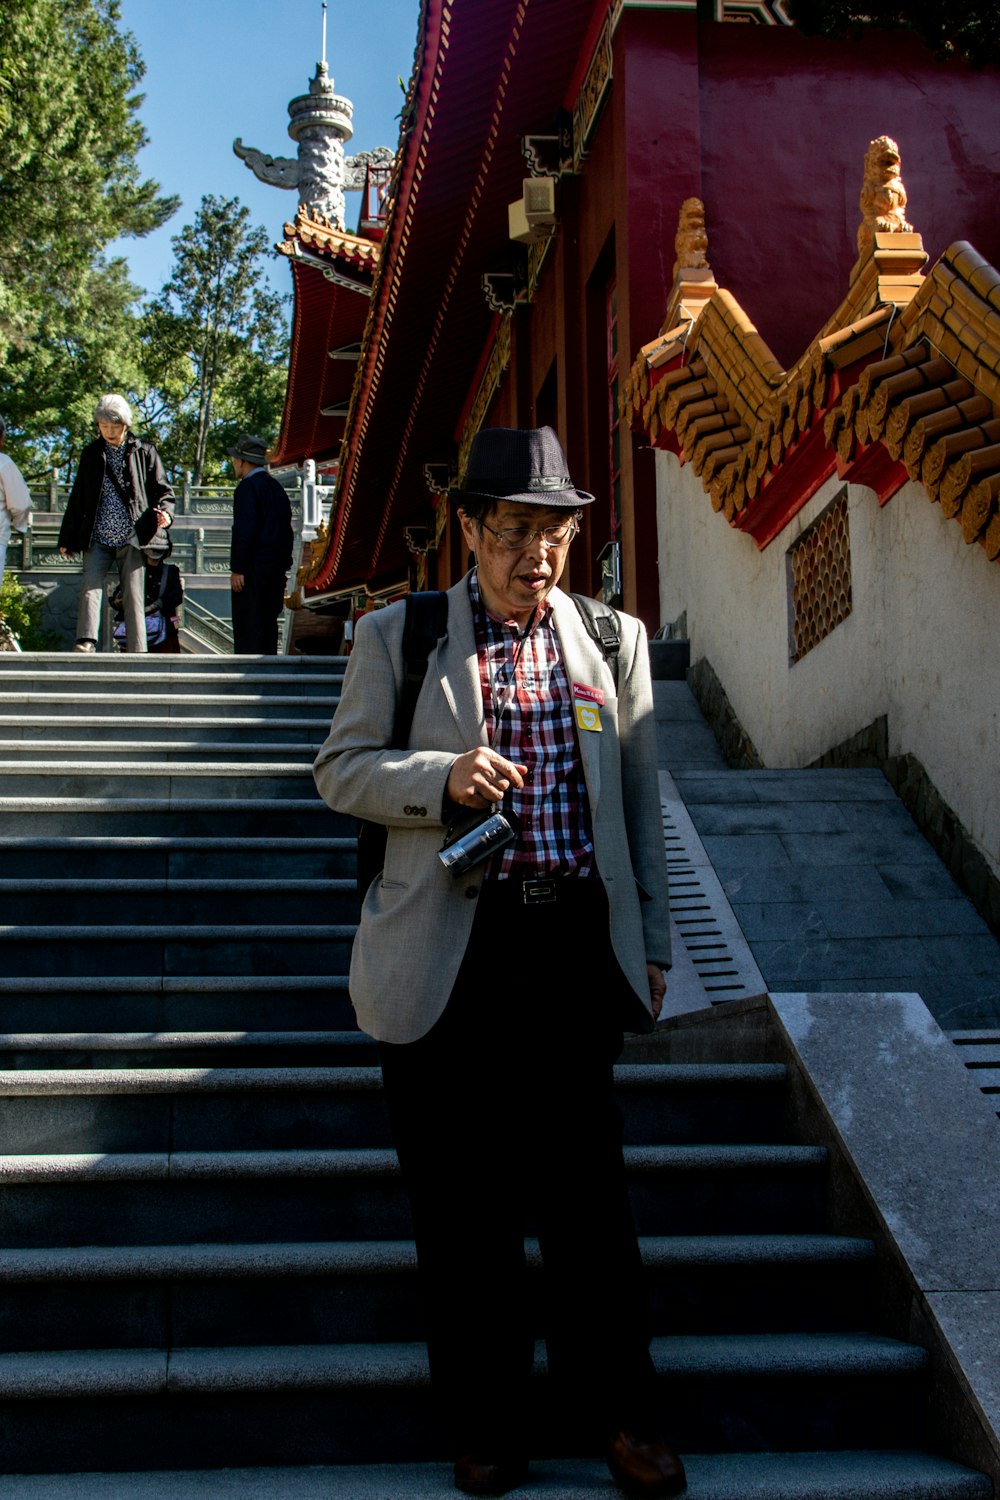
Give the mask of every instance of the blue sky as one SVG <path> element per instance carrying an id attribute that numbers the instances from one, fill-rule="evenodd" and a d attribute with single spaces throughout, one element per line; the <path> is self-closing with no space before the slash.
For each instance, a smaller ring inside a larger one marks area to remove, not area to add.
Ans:
<path id="1" fill-rule="evenodd" d="M 294 215 L 297 194 L 260 183 L 231 149 L 235 137 L 269 154 L 295 157 L 296 147 L 287 134 L 289 99 L 307 91 L 322 49 L 322 0 L 121 0 L 122 25 L 135 35 L 146 66 L 140 115 L 150 140 L 139 159 L 142 176 L 156 178 L 164 192 L 180 194 L 182 206 L 164 228 L 142 240 L 119 240 L 108 252 L 128 259 L 132 280 L 149 292 L 156 292 L 169 275 L 172 263 L 171 237 L 192 220 L 204 194 L 238 198 L 275 241 L 282 237 L 283 223 Z M 419 14 L 419 0 L 329 0 L 327 15 L 327 61 L 338 93 L 353 101 L 354 135 L 347 153 L 383 145 L 395 148 L 402 97 L 396 77 L 410 80 Z M 290 291 L 288 269 L 277 263 L 269 277 L 280 291 Z M 347 194 L 347 227 L 353 228 L 358 209 L 358 194 Z"/>

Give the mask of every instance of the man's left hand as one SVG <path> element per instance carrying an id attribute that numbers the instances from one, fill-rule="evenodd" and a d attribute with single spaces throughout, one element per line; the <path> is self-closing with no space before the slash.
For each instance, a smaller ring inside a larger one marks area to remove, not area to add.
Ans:
<path id="1" fill-rule="evenodd" d="M 244 585 L 244 575 L 240 573 L 231 573 L 231 588 L 232 592 L 237 593 L 242 592 Z"/>
<path id="2" fill-rule="evenodd" d="M 667 986 L 665 975 L 659 967 L 652 963 L 647 963 L 647 974 L 653 1019 L 657 1021 L 661 1013 Z"/>

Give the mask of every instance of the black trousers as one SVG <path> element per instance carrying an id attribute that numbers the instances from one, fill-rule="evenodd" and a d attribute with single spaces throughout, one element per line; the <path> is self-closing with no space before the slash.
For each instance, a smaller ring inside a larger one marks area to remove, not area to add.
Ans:
<path id="1" fill-rule="evenodd" d="M 231 594 L 231 614 L 233 629 L 235 654 L 276 655 L 278 644 L 278 618 L 283 610 L 286 579 L 286 572 L 251 568 L 245 573 L 243 590 Z"/>
<path id="2" fill-rule="evenodd" d="M 527 1386 L 535 1337 L 544 1333 L 550 1370 L 590 1432 L 656 1424 L 645 1286 L 624 1176 L 621 1116 L 613 1097 L 613 1065 L 622 1048 L 620 1012 L 625 983 L 610 946 L 606 897 L 597 878 L 560 883 L 560 899 L 551 905 L 525 906 L 513 882 L 486 882 L 464 961 L 444 1014 L 426 1036 L 410 1045 L 381 1045 L 381 1061 L 393 1132 L 412 1209 L 426 1316 L 432 1382 L 457 1451 L 514 1453 L 528 1444 Z M 534 1227 L 544 1263 L 541 1309 L 529 1303 L 523 1237 Z"/>

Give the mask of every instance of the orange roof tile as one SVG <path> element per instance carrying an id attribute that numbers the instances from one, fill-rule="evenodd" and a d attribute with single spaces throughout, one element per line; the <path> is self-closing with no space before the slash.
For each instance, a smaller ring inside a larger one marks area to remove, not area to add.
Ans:
<path id="1" fill-rule="evenodd" d="M 716 290 L 684 333 L 683 352 L 675 334 L 640 349 L 622 405 L 624 413 L 644 424 L 654 444 L 675 450 L 699 475 L 714 508 L 765 546 L 829 474 L 831 459 L 848 479 L 857 469 L 885 502 L 909 478 L 918 479 L 945 514 L 960 521 L 967 542 L 980 541 L 990 559 L 1000 559 L 1000 274 L 964 241 L 952 245 L 925 278 L 916 269 L 924 258 L 918 235 L 877 235 L 868 256 L 859 257 L 845 301 L 791 370 L 782 371 L 744 311 L 724 288 Z M 645 380 L 649 395 L 636 399 Z M 823 461 L 817 444 L 831 453 Z"/>
<path id="2" fill-rule="evenodd" d="M 311 219 L 305 209 L 300 207 L 294 223 L 285 222 L 286 239 L 277 246 L 278 252 L 294 258 L 296 241 L 302 245 L 337 259 L 371 267 L 377 262 L 381 249 L 381 242 L 350 233 L 323 219 Z"/>

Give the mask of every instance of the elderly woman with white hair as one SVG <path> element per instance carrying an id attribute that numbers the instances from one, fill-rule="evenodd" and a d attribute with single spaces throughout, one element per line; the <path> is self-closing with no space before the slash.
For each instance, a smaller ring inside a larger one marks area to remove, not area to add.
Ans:
<path id="1" fill-rule="evenodd" d="M 83 450 L 59 535 L 59 551 L 64 557 L 83 552 L 83 572 L 75 651 L 95 652 L 98 640 L 103 588 L 113 562 L 117 562 L 125 614 L 127 651 L 144 653 L 147 649 L 144 603 L 145 561 L 143 550 L 159 529 L 171 524 L 174 509 L 172 488 L 155 447 L 136 438 L 129 429 L 132 417 L 130 406 L 121 395 L 109 394 L 100 398 L 94 413 L 100 436 Z"/>

